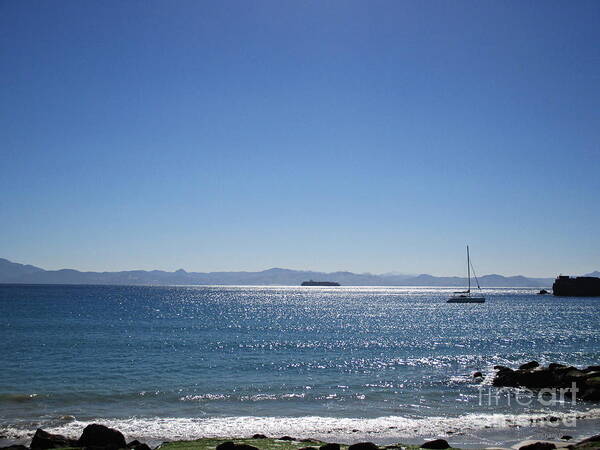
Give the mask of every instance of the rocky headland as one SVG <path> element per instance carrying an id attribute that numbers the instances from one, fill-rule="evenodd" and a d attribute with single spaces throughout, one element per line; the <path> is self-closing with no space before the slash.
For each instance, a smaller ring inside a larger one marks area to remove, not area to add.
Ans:
<path id="1" fill-rule="evenodd" d="M 571 396 L 574 391 L 578 400 L 600 402 L 600 366 L 591 366 L 582 369 L 557 363 L 552 363 L 545 367 L 540 365 L 536 360 L 522 365 L 517 370 L 502 366 L 495 366 L 496 373 L 492 385 L 499 387 L 519 387 L 531 389 L 563 389 L 566 395 Z M 573 387 L 577 389 L 572 391 Z"/>

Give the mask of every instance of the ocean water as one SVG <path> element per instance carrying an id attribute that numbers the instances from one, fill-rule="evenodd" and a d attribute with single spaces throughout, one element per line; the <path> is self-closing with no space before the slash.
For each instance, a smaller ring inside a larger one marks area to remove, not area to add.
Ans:
<path id="1" fill-rule="evenodd" d="M 0 434 L 9 440 L 25 440 L 38 426 L 76 436 L 85 424 L 99 421 L 121 429 L 129 437 L 157 441 L 205 436 L 244 436 L 259 433 L 355 441 L 365 439 L 381 442 L 407 441 L 443 435 L 473 446 L 489 439 L 496 432 L 539 429 L 545 433 L 565 431 L 576 418 L 579 428 L 600 423 L 599 405 L 572 401 L 540 402 L 535 393 L 492 388 L 493 365 L 515 366 L 533 359 L 581 366 L 600 363 L 600 299 L 542 297 L 527 289 L 486 289 L 486 304 L 445 304 L 453 289 L 433 288 L 348 287 L 330 288 L 262 287 L 36 286 L 0 285 Z M 474 382 L 472 373 L 478 370 L 487 375 L 483 383 Z"/>

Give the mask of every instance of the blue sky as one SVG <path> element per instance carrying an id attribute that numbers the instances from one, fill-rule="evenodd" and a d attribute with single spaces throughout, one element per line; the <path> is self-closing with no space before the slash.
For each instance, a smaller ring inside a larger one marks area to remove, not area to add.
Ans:
<path id="1" fill-rule="evenodd" d="M 72 267 L 84 270 L 164 269 L 211 270 L 259 270 L 275 266 L 301 269 L 423 273 L 454 275 L 464 272 L 464 245 L 469 242 L 478 272 L 540 276 L 600 270 L 600 7 L 599 1 L 294 1 L 135 1 L 35 2 L 8 0 L 0 2 L 0 161 L 0 257 L 50 268 Z"/>

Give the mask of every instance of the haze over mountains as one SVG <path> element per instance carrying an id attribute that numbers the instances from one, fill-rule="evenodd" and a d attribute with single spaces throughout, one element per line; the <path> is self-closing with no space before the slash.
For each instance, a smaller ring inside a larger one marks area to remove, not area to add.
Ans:
<path id="1" fill-rule="evenodd" d="M 38 267 L 16 263 L 0 258 L 0 283 L 57 284 L 102 284 L 131 285 L 285 285 L 298 286 L 303 281 L 310 280 L 325 281 L 335 281 L 346 286 L 466 286 L 467 280 L 463 277 L 438 277 L 426 274 L 417 275 L 395 274 L 359 274 L 348 272 L 336 272 L 330 273 L 274 268 L 257 272 L 187 272 L 182 269 L 172 272 L 157 270 L 150 271 L 138 270 L 115 272 L 83 272 L 71 269 L 47 270 Z M 491 274 L 478 278 L 482 287 L 549 287 L 552 283 L 554 278 L 530 278 L 519 275 L 507 277 L 501 275 Z M 600 276 L 600 272 L 594 271 L 586 276 Z"/>

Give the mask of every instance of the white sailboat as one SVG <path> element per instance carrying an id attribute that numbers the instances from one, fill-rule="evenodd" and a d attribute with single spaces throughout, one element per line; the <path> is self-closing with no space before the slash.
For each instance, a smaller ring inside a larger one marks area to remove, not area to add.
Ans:
<path id="1" fill-rule="evenodd" d="M 470 260 L 469 250 L 469 246 L 467 244 L 467 257 L 468 279 L 468 289 L 465 291 L 455 292 L 447 301 L 447 303 L 485 303 L 485 297 L 481 293 L 481 289 L 477 277 L 473 268 L 473 272 L 477 285 L 478 290 L 479 288 L 479 293 L 475 294 L 471 294 L 471 270 L 472 266 Z"/>

